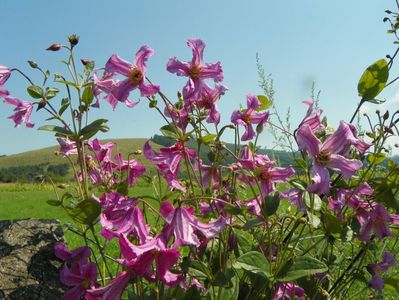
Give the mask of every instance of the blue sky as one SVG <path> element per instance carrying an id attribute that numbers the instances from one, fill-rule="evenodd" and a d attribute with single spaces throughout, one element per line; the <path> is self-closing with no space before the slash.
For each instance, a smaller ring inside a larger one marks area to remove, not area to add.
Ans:
<path id="1" fill-rule="evenodd" d="M 292 124 L 298 124 L 307 109 L 301 102 L 310 96 L 312 82 L 316 82 L 316 89 L 321 91 L 320 104 L 332 125 L 336 126 L 341 118 L 348 121 L 359 100 L 357 93 L 357 83 L 364 69 L 373 62 L 394 51 L 393 38 L 386 34 L 387 25 L 382 22 L 385 9 L 394 9 L 394 1 L 367 0 L 333 1 L 308 0 L 296 1 L 240 1 L 236 0 L 168 1 L 107 1 L 103 0 L 35 1 L 1 0 L 0 4 L 2 36 L 2 45 L 0 49 L 0 64 L 12 67 L 18 67 L 36 79 L 35 72 L 26 64 L 26 60 L 34 60 L 43 68 L 58 72 L 67 72 L 59 62 L 65 57 L 65 52 L 48 52 L 43 50 L 54 42 L 64 43 L 68 34 L 75 33 L 81 37 L 77 50 L 77 58 L 88 58 L 96 61 L 96 66 L 103 66 L 112 53 L 116 53 L 126 60 L 132 61 L 135 53 L 141 45 L 146 44 L 155 49 L 155 56 L 148 61 L 148 77 L 173 99 L 186 80 L 167 72 L 165 66 L 169 57 L 175 56 L 182 60 L 191 60 L 191 51 L 186 45 L 187 38 L 199 37 L 206 42 L 205 61 L 211 62 L 221 61 L 225 77 L 224 83 L 230 89 L 218 104 L 223 116 L 222 123 L 227 124 L 232 111 L 245 103 L 247 93 L 260 93 L 255 57 L 258 52 L 264 69 L 274 79 L 276 106 L 283 114 L 290 106 L 293 113 Z M 114 112 L 106 103 L 92 116 L 108 118 L 111 129 L 109 133 L 99 135 L 100 138 L 121 137 L 151 137 L 163 123 L 154 110 L 150 110 L 144 98 L 139 105 L 131 109 L 119 105 Z M 37 127 L 44 124 L 45 112 L 40 111 L 32 115 L 32 120 L 36 125 L 34 129 L 28 129 L 23 126 L 15 129 L 11 121 L 6 118 L 12 114 L 12 107 L 2 104 L 0 108 L 0 135 L 2 139 L 0 154 L 12 154 L 56 144 L 51 133 L 36 131 Z M 5 87 L 15 96 L 29 100 L 25 90 L 26 82 L 14 73 Z M 398 100 L 397 87 L 393 86 L 382 95 L 394 105 Z M 270 136 L 265 135 L 259 140 L 262 146 L 270 148 L 272 144 Z M 139 96 L 135 91 L 129 99 L 136 100 Z M 376 106 L 369 106 L 367 110 L 376 110 Z"/>

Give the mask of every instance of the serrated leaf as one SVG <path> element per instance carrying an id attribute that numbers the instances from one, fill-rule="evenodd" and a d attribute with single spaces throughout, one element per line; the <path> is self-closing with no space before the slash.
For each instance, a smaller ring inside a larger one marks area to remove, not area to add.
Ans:
<path id="1" fill-rule="evenodd" d="M 35 99 L 42 99 L 43 97 L 43 89 L 41 87 L 34 85 L 27 87 L 27 91 L 30 96 Z"/>
<path id="2" fill-rule="evenodd" d="M 389 76 L 388 62 L 384 59 L 380 59 L 371 65 L 365 70 L 360 79 L 358 85 L 358 90 L 359 96 L 361 96 L 363 100 L 367 101 L 375 98 L 384 88 Z"/>
<path id="3" fill-rule="evenodd" d="M 315 258 L 307 256 L 300 256 L 293 261 L 291 260 L 286 263 L 279 272 L 276 277 L 278 281 L 283 282 L 290 282 L 306 276 L 312 275 L 318 273 L 323 273 L 328 271 L 328 267 L 324 263 L 320 261 Z"/>
<path id="4" fill-rule="evenodd" d="M 260 101 L 261 105 L 256 111 L 262 111 L 268 109 L 272 104 L 272 100 L 263 95 L 257 95 L 258 100 Z"/>

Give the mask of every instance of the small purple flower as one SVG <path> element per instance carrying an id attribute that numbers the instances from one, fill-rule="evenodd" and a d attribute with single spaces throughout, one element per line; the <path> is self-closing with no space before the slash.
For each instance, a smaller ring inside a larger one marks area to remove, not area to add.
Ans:
<path id="1" fill-rule="evenodd" d="M 306 114 L 299 127 L 303 125 L 307 125 L 311 128 L 313 132 L 324 129 L 324 125 L 321 122 L 321 121 L 320 117 L 323 111 L 320 109 L 314 112 L 314 101 L 310 99 L 309 99 L 302 102 L 309 106 Z"/>
<path id="2" fill-rule="evenodd" d="M 304 289 L 297 285 L 293 283 L 279 283 L 276 291 L 272 298 L 272 300 L 288 300 L 292 299 L 299 300 L 305 300 L 305 293 Z"/>
<path id="3" fill-rule="evenodd" d="M 189 116 L 188 112 L 184 106 L 180 108 L 179 106 L 183 106 L 179 104 L 181 103 L 177 103 L 174 105 L 167 103 L 164 109 L 164 115 L 172 119 L 174 124 L 181 129 L 184 133 L 186 132 L 186 128 L 189 122 L 189 120 L 188 116 Z"/>
<path id="4" fill-rule="evenodd" d="M 132 159 L 127 161 L 122 159 L 122 157 L 121 153 L 119 153 L 115 156 L 115 160 L 117 164 L 117 165 L 114 170 L 120 171 L 122 172 L 127 171 L 128 175 L 127 176 L 127 181 L 128 185 L 132 185 L 136 183 L 137 179 L 137 177 L 145 173 L 145 167 L 139 164 L 136 160 Z"/>
<path id="5" fill-rule="evenodd" d="M 297 132 L 296 136 L 298 144 L 300 150 L 306 150 L 313 159 L 312 176 L 313 184 L 308 187 L 308 190 L 313 193 L 324 194 L 328 193 L 330 186 L 330 176 L 328 169 L 339 171 L 345 179 L 350 178 L 362 165 L 361 161 L 354 159 L 349 159 L 344 156 L 349 146 L 358 143 L 358 139 L 353 134 L 351 127 L 342 120 L 337 130 L 332 134 L 327 137 L 323 143 L 316 137 L 311 127 L 307 124 L 301 125 Z"/>
<path id="6" fill-rule="evenodd" d="M 377 290 L 383 290 L 384 286 L 383 278 L 379 275 L 381 274 L 388 271 L 388 269 L 396 265 L 395 257 L 389 252 L 384 252 L 383 256 L 383 260 L 380 263 L 370 264 L 367 267 L 368 272 L 373 276 L 369 283 L 371 287 Z"/>
<path id="7" fill-rule="evenodd" d="M 149 47 L 145 45 L 140 48 L 136 54 L 134 65 L 133 65 L 114 54 L 110 58 L 106 64 L 104 72 L 113 74 L 117 73 L 128 78 L 116 84 L 110 92 L 118 101 L 122 102 L 126 101 L 131 91 L 138 88 L 142 97 L 146 97 L 151 96 L 159 92 L 160 90 L 159 86 L 151 84 L 146 84 L 145 81 L 146 62 L 155 52 Z"/>
<path id="8" fill-rule="evenodd" d="M 208 223 L 203 223 L 196 218 L 193 213 L 193 209 L 190 207 L 184 207 L 182 206 L 175 209 L 170 202 L 165 201 L 161 203 L 160 211 L 161 215 L 165 218 L 167 225 L 164 230 L 167 242 L 173 234 L 175 238 L 175 241 L 173 247 L 184 245 L 189 245 L 199 247 L 201 243 L 196 232 L 198 232 L 203 235 L 207 239 L 212 239 L 226 226 L 226 220 L 222 215 L 218 219 Z"/>
<path id="9" fill-rule="evenodd" d="M 261 105 L 261 104 L 257 96 L 253 94 L 249 94 L 247 97 L 247 109 L 243 110 L 237 110 L 233 111 L 231 118 L 231 122 L 236 125 L 240 125 L 244 126 L 245 130 L 244 134 L 241 138 L 242 141 L 246 141 L 251 140 L 255 136 L 255 132 L 251 124 L 264 124 L 268 120 L 269 114 L 268 112 L 260 113 L 255 112 Z"/>
<path id="10" fill-rule="evenodd" d="M 304 191 L 301 190 L 296 188 L 293 188 L 279 194 L 281 198 L 288 198 L 291 204 L 296 206 L 298 211 L 305 213 L 306 213 L 307 210 L 304 203 L 303 194 Z"/>
<path id="11" fill-rule="evenodd" d="M 216 84 L 215 88 L 213 90 L 205 84 L 199 98 L 195 103 L 198 108 L 208 110 L 208 116 L 206 120 L 209 123 L 213 123 L 216 125 L 218 125 L 220 121 L 220 114 L 217 108 L 216 103 L 225 92 L 227 89 L 226 87 L 220 84 Z"/>
<path id="12" fill-rule="evenodd" d="M 55 244 L 54 248 L 55 254 L 57 257 L 65 262 L 72 261 L 78 261 L 84 264 L 88 263 L 88 258 L 90 257 L 91 253 L 90 254 L 90 250 L 87 246 L 77 248 L 71 251 L 70 251 L 65 243 L 59 242 Z"/>
<path id="13" fill-rule="evenodd" d="M 31 128 L 35 125 L 30 121 L 30 117 L 33 109 L 33 104 L 16 98 L 10 97 L 6 97 L 4 100 L 5 103 L 15 106 L 14 111 L 16 113 L 8 118 L 12 119 L 14 122 L 16 127 L 20 126 L 23 123 L 25 123 L 26 127 Z"/>
<path id="14" fill-rule="evenodd" d="M 216 82 L 219 82 L 223 80 L 223 73 L 220 62 L 214 64 L 206 63 L 202 63 L 205 44 L 201 39 L 188 39 L 187 45 L 192 49 L 193 57 L 191 62 L 182 62 L 175 57 L 169 59 L 167 66 L 168 71 L 177 75 L 178 76 L 185 76 L 190 78 L 183 89 L 183 97 L 186 102 L 196 101 L 200 99 L 201 93 L 206 85 L 205 80 L 212 79 Z"/>

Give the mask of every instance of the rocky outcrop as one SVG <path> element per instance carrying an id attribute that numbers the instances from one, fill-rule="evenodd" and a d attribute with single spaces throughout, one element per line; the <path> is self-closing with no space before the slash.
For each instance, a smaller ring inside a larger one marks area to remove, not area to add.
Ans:
<path id="1" fill-rule="evenodd" d="M 54 244 L 63 239 L 63 231 L 58 221 L 52 220 L 28 220 L 4 221 L 0 221 L 0 299 L 32 300 L 37 299 L 50 300 L 61 299 L 64 292 L 64 288 L 59 281 L 59 273 L 62 263 L 54 254 Z"/>

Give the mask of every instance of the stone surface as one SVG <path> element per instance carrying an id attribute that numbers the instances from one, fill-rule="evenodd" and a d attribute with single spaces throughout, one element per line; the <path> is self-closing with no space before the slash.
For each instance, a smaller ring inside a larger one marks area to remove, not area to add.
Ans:
<path id="1" fill-rule="evenodd" d="M 62 265 L 61 261 L 55 257 L 53 248 L 55 243 L 62 240 L 63 236 L 63 232 L 59 223 L 54 220 L 28 220 L 4 221 L 0 221 L 0 299 L 31 300 L 41 299 L 46 300 L 61 299 L 64 292 L 64 288 L 59 280 L 59 271 Z"/>

